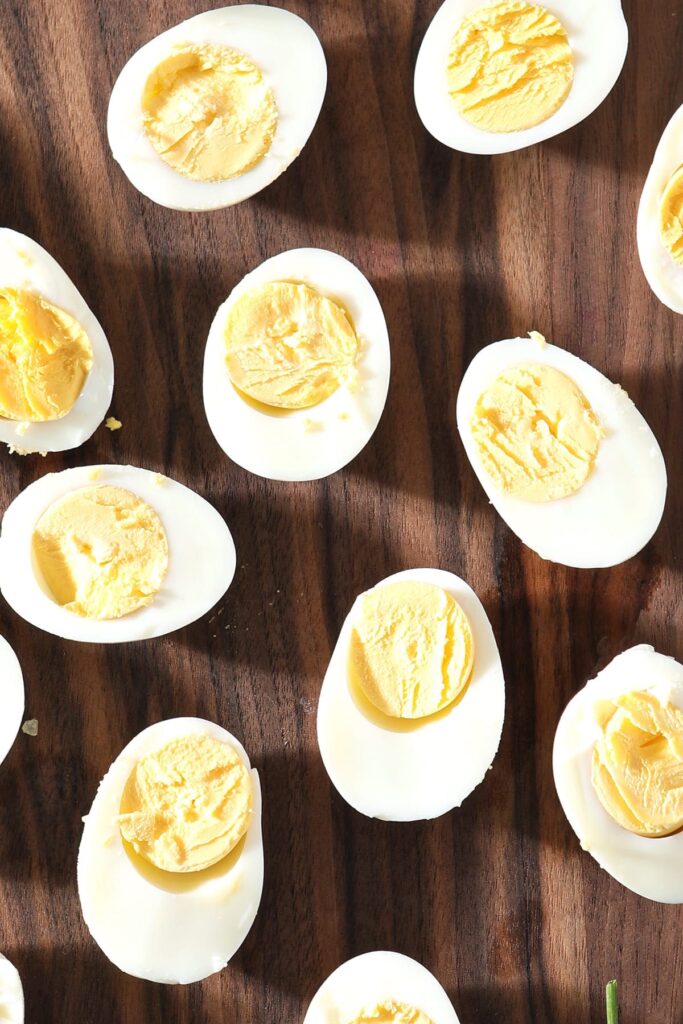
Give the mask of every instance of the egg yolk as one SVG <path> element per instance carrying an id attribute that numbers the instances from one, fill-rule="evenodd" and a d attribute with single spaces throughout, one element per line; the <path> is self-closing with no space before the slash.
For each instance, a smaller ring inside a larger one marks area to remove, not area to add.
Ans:
<path id="1" fill-rule="evenodd" d="M 480 129 L 490 132 L 507 132 L 520 131 L 541 123 L 559 109 L 571 89 L 573 78 L 573 57 L 566 30 L 556 18 L 543 7 L 517 0 L 504 1 L 479 8 L 463 19 L 452 40 L 447 67 L 447 87 L 452 100 L 463 118 Z"/>
<path id="2" fill-rule="evenodd" d="M 178 173 L 197 181 L 222 181 L 244 173 L 263 159 L 270 149 L 277 126 L 278 114 L 274 96 L 260 69 L 243 54 L 228 47 L 207 44 L 182 46 L 176 49 L 153 70 L 146 82 L 142 98 L 143 125 L 151 144 L 162 159 Z"/>
<path id="3" fill-rule="evenodd" d="M 348 1022 L 348 1024 L 433 1024 L 432 1020 L 422 1011 L 406 1004 L 390 1000 L 378 1004 L 373 1007 L 362 1010 L 360 1014 Z"/>
<path id="4" fill-rule="evenodd" d="M 471 433 L 484 467 L 498 489 L 512 496 L 530 501 L 543 502 L 563 498 L 577 491 L 584 483 L 592 470 L 603 433 L 597 417 L 583 394 L 569 377 L 546 364 L 512 366 L 497 376 L 479 397 L 470 424 Z"/>
<path id="5" fill-rule="evenodd" d="M 669 180 L 662 195 L 659 207 L 659 231 L 662 242 L 674 261 L 678 264 L 683 265 L 683 165 L 674 172 Z"/>
<path id="6" fill-rule="evenodd" d="M 280 281 L 265 284 L 241 295 L 230 308 L 224 329 L 227 370 L 232 383 L 248 396 L 266 405 L 288 409 L 306 408 L 315 405 L 331 395 L 351 375 L 359 350 L 359 341 L 348 314 L 340 305 L 306 284 Z"/>
<path id="7" fill-rule="evenodd" d="M 649 837 L 664 836 L 683 828 L 683 712 L 670 703 L 663 703 L 651 692 L 632 692 L 617 698 L 602 709 L 600 737 L 594 746 L 592 768 L 592 781 L 597 795 L 605 809 L 620 826 L 639 835 Z"/>
<path id="8" fill-rule="evenodd" d="M 231 745 L 205 734 L 195 734 L 173 740 L 140 760 L 131 771 L 122 796 L 118 821 L 121 835 L 139 855 L 160 869 L 172 872 L 196 872 L 211 866 L 229 854 L 248 830 L 252 809 L 252 785 L 249 771 Z"/>
<path id="9" fill-rule="evenodd" d="M 471 674 L 474 655 L 474 643 L 469 621 L 458 603 L 441 588 L 426 583 L 406 581 L 379 586 L 361 596 L 355 611 L 351 635 L 348 666 L 351 679 L 374 706 L 387 716 L 404 719 L 419 719 L 433 714 L 448 706 L 464 691 Z"/>
<path id="10" fill-rule="evenodd" d="M 168 545 L 164 528 L 155 510 L 133 493 L 123 488 L 102 485 L 75 490 L 53 503 L 42 515 L 35 526 L 32 541 L 34 565 L 47 590 L 58 604 L 83 617 L 91 619 L 116 619 L 149 605 L 158 593 L 168 567 Z"/>
<path id="11" fill-rule="evenodd" d="M 59 419 L 70 411 L 80 394 L 93 362 L 93 354 L 89 339 L 80 324 L 68 313 L 33 292 L 6 288 L 0 290 L 0 416 L 21 421 L 40 422 Z"/>

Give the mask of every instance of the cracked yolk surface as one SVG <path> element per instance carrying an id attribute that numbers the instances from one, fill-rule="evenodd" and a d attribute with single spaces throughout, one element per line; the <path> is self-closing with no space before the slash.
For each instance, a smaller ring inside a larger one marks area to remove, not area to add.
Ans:
<path id="1" fill-rule="evenodd" d="M 498 489 L 514 497 L 537 502 L 556 500 L 576 492 L 584 483 L 592 470 L 603 434 L 599 421 L 582 392 L 568 376 L 548 365 L 536 364 L 510 367 L 497 376 L 479 397 L 470 424 L 471 433 L 484 468 Z"/>
<path id="2" fill-rule="evenodd" d="M 660 199 L 659 212 L 659 231 L 662 242 L 673 260 L 679 265 L 683 265 L 683 165 L 674 172 L 669 180 Z"/>
<path id="3" fill-rule="evenodd" d="M 465 119 L 482 130 L 492 132 L 508 132 L 524 130 L 540 123 L 552 115 L 565 101 L 573 83 L 573 59 L 567 33 L 559 21 L 543 7 L 515 0 L 505 1 L 478 8 L 463 19 L 452 40 L 447 67 L 447 87 L 454 104 Z"/>
<path id="4" fill-rule="evenodd" d="M 433 1024 L 432 1020 L 424 1012 L 409 1005 L 390 1000 L 378 1004 L 374 1007 L 362 1010 L 360 1014 L 347 1022 L 347 1024 Z"/>
<path id="5" fill-rule="evenodd" d="M 103 485 L 75 490 L 52 504 L 42 515 L 35 526 L 32 541 L 34 564 L 46 588 L 58 605 L 85 618 L 112 619 L 121 617 L 150 604 L 158 593 L 168 567 L 168 545 L 164 528 L 155 510 L 136 495 L 123 488 Z"/>
<path id="6" fill-rule="evenodd" d="M 227 46 L 207 45 L 178 47 L 152 71 L 146 83 L 142 99 L 143 125 L 149 140 L 160 157 L 178 173 L 198 181 L 221 181 L 242 174 L 260 162 L 269 151 L 277 127 L 278 113 L 273 93 L 259 68 L 245 55 Z"/>
<path id="7" fill-rule="evenodd" d="M 474 643 L 469 621 L 458 603 L 442 589 L 427 583 L 406 581 L 379 586 L 362 595 L 355 611 L 351 635 L 348 667 L 352 679 L 371 703 L 386 715 L 397 718 L 416 719 L 431 715 L 450 705 L 465 689 L 471 674 L 474 655 Z"/>
<path id="8" fill-rule="evenodd" d="M 196 734 L 172 740 L 160 749 L 145 756 L 134 767 L 125 786 L 120 806 L 119 827 L 123 837 L 139 855 L 162 870 L 174 872 L 191 872 L 203 870 L 227 856 L 247 832 L 250 822 L 252 806 L 252 785 L 249 771 L 234 748 L 230 744 L 205 734 Z"/>

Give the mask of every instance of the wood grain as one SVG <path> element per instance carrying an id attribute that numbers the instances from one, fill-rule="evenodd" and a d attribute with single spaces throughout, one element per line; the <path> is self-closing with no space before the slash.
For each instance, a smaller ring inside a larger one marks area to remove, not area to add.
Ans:
<path id="1" fill-rule="evenodd" d="M 165 639 L 112 649 L 66 643 L 29 627 L 1 604 L 0 629 L 17 650 L 26 678 L 27 714 L 41 723 L 37 739 L 21 735 L 0 772 L 0 947 L 22 971 L 29 1023 L 298 1024 L 316 987 L 344 958 L 372 948 L 396 948 L 423 961 L 444 983 L 464 1024 L 603 1022 L 603 983 L 615 975 L 621 982 L 622 1024 L 672 1024 L 683 1019 L 683 909 L 646 903 L 614 882 L 578 846 L 555 797 L 550 764 L 553 731 L 565 703 L 593 672 L 627 645 L 644 640 L 682 659 L 683 323 L 655 300 L 642 275 L 634 243 L 638 196 L 660 132 L 683 97 L 683 8 L 679 0 L 625 0 L 631 38 L 625 69 L 614 91 L 592 117 L 561 137 L 520 153 L 488 159 L 453 154 L 426 135 L 413 109 L 412 74 L 418 45 L 439 0 L 280 0 L 318 31 L 329 61 L 329 88 L 320 121 L 302 156 L 274 186 L 237 208 L 197 216 L 157 208 L 134 190 L 110 157 L 104 130 L 109 91 L 122 64 L 147 39 L 204 6 L 187 0 L 2 0 L 0 7 L 0 221 L 35 237 L 60 261 L 103 323 L 115 354 L 117 381 L 112 410 L 124 423 L 64 457 L 0 457 L 0 508 L 43 472 L 99 461 L 131 462 L 170 474 L 205 495 L 225 515 L 236 540 L 239 570 L 226 599 L 210 616 Z M 248 939 L 227 970 L 186 989 L 142 983 L 115 970 L 91 940 L 80 915 L 74 875 L 82 821 L 105 769 L 131 736 L 153 722 L 179 713 L 212 717 L 240 736 L 262 776 L 267 873 L 262 908 Z M 508 676 L 508 708 L 502 744 L 493 769 L 462 809 L 431 823 L 395 825 L 364 819 L 341 802 L 323 770 L 314 735 L 319 686 L 341 623 L 355 595 L 391 571 L 418 565 L 442 566 L 465 576 L 485 602 Z M 587 359 L 630 392 L 662 444 L 671 479 L 666 514 L 656 537 L 641 555 L 614 569 L 589 573 L 546 564 L 520 545 L 487 504 L 470 470 L 454 426 L 454 401 L 463 368 L 482 345 L 533 327 Z M 229 463 L 210 435 L 200 398 L 203 346 L 214 311 L 242 274 L 281 249 L 310 244 L 333 248 L 357 263 L 377 288 L 390 328 L 394 369 L 386 411 L 372 443 L 346 470 L 319 484 L 266 483 Z"/>

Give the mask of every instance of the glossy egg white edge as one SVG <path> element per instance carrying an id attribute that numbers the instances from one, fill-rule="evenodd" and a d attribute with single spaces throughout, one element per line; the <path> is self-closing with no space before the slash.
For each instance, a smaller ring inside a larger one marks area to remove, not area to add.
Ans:
<path id="1" fill-rule="evenodd" d="M 78 890 L 84 919 L 92 936 L 110 961 L 127 974 L 159 983 L 186 984 L 200 980 L 223 969 L 245 939 L 255 919 L 262 894 L 264 869 L 261 823 L 261 795 L 259 777 L 241 743 L 226 730 L 213 722 L 191 717 L 167 720 L 154 724 L 136 736 L 115 759 L 101 783 L 86 819 L 78 855 Z M 197 733 L 207 734 L 220 741 L 231 743 L 250 772 L 253 789 L 253 817 L 238 859 L 223 871 L 212 869 L 190 890 L 172 893 L 147 880 L 136 868 L 125 850 L 117 821 L 123 789 L 137 761 L 173 739 Z"/>
<path id="2" fill-rule="evenodd" d="M 446 992 L 431 972 L 417 961 L 400 953 L 389 951 L 372 951 L 355 957 L 340 965 L 322 984 L 313 998 L 302 1024 L 347 1024 L 364 1009 L 369 1009 L 386 1000 L 401 1002 L 420 1010 L 430 1018 L 433 1024 L 459 1024 L 459 1019 Z"/>
<path id="3" fill-rule="evenodd" d="M 232 205 L 247 199 L 273 182 L 301 152 L 316 124 L 326 91 L 327 69 L 324 53 L 316 33 L 303 19 L 284 9 L 262 5 L 237 4 L 199 14 L 155 37 L 137 51 L 123 68 L 113 87 L 108 111 L 107 130 L 112 153 L 131 183 L 152 201 L 172 209 L 195 211 L 216 209 Z M 144 130 L 141 101 L 146 81 L 152 71 L 175 47 L 186 43 L 224 45 L 241 52 L 260 68 L 273 91 L 278 110 L 278 124 L 270 150 L 256 166 L 235 178 L 220 182 L 195 181 L 176 172 L 156 153 Z"/>
<path id="4" fill-rule="evenodd" d="M 628 44 L 628 31 L 620 0 L 542 0 L 541 4 L 559 20 L 567 31 L 574 58 L 574 80 L 568 98 L 552 116 L 534 127 L 509 133 L 486 132 L 467 122 L 459 113 L 448 93 L 446 71 L 452 38 L 464 17 L 476 9 L 492 5 L 493 0 L 445 0 L 427 29 L 417 57 L 414 82 L 415 100 L 419 116 L 430 134 L 450 148 L 472 154 L 494 154 L 510 152 L 541 142 L 569 129 L 589 116 L 606 98 L 619 76 L 625 60 Z"/>
<path id="5" fill-rule="evenodd" d="M 367 444 L 379 423 L 388 393 L 391 359 L 388 332 L 382 307 L 369 281 L 356 266 L 336 253 L 323 249 L 305 248 L 285 251 L 267 260 L 244 277 L 219 308 L 210 329 L 205 352 L 203 385 L 205 410 L 211 430 L 226 455 L 243 468 L 262 477 L 287 481 L 316 480 L 330 475 L 348 464 Z M 229 379 L 225 360 L 224 325 L 231 306 L 244 293 L 267 282 L 280 280 L 304 282 L 329 298 L 338 300 L 351 315 L 361 346 L 354 383 L 345 383 L 320 404 L 306 409 L 269 412 L 265 407 L 257 408 L 242 398 Z"/>
<path id="6" fill-rule="evenodd" d="M 20 728 L 24 711 L 24 685 L 21 667 L 16 655 L 9 643 L 0 635 L 0 765 L 4 761 L 12 746 Z"/>
<path id="7" fill-rule="evenodd" d="M 23 989 L 19 973 L 12 963 L 0 952 L 0 1008 L 1 1020 L 7 1024 L 24 1024 L 25 1014 Z"/>
<path id="8" fill-rule="evenodd" d="M 660 239 L 659 230 L 659 205 L 662 194 L 671 176 L 683 162 L 683 104 L 670 119 L 660 139 L 642 191 L 637 218 L 637 245 L 643 271 L 652 290 L 661 302 L 677 313 L 683 313 L 683 267 L 674 261 Z"/>
<path id="9" fill-rule="evenodd" d="M 93 353 L 93 364 L 79 396 L 71 410 L 59 420 L 24 423 L 0 417 L 0 440 L 24 452 L 55 452 L 73 449 L 86 441 L 102 422 L 111 402 L 114 380 L 114 364 L 108 341 L 98 321 L 69 277 L 53 257 L 31 238 L 8 228 L 0 228 L 0 288 L 24 289 L 42 296 L 74 317 L 87 334 Z"/>
<path id="10" fill-rule="evenodd" d="M 553 749 L 553 772 L 557 793 L 564 812 L 583 849 L 590 853 L 602 868 L 619 882 L 640 896 L 663 903 L 683 903 L 683 833 L 661 838 L 648 838 L 636 835 L 620 827 L 603 807 L 592 786 L 592 755 L 594 745 L 600 735 L 593 711 L 595 703 L 638 690 L 655 691 L 659 699 L 683 709 L 683 666 L 672 658 L 658 653 L 650 645 L 638 645 L 618 655 L 569 702 L 557 727 Z"/>
<path id="11" fill-rule="evenodd" d="M 491 504 L 520 540 L 544 559 L 579 568 L 598 568 L 619 564 L 639 552 L 653 536 L 663 515 L 668 481 L 663 457 L 654 434 L 625 391 L 580 358 L 552 344 L 541 345 L 530 338 L 516 338 L 489 344 L 476 355 L 464 374 L 458 394 L 456 412 L 458 430 L 470 462 Z M 497 491 L 482 463 L 468 425 L 482 391 L 500 372 L 512 366 L 533 363 L 551 366 L 569 376 L 585 395 L 605 430 L 592 473 L 577 493 L 553 502 L 526 502 Z"/>
<path id="12" fill-rule="evenodd" d="M 426 582 L 442 589 L 457 601 L 469 620 L 474 640 L 474 666 L 465 694 L 445 715 L 405 732 L 388 730 L 371 721 L 358 707 L 349 689 L 347 666 L 352 627 L 359 597 L 346 618 L 323 681 L 317 713 L 317 733 L 321 757 L 331 781 L 344 800 L 364 815 L 390 821 L 409 821 L 435 818 L 459 806 L 484 778 L 497 753 L 503 726 L 505 703 L 505 683 L 499 653 L 488 617 L 477 595 L 462 579 L 444 570 L 427 568 L 406 570 L 383 579 L 377 587 L 400 581 Z"/>
<path id="13" fill-rule="evenodd" d="M 217 510 L 198 494 L 178 482 L 154 472 L 130 466 L 99 465 L 74 468 L 46 475 L 31 484 L 14 499 L 5 512 L 0 531 L 0 591 L 13 610 L 31 624 L 65 639 L 97 643 L 119 643 L 161 636 L 187 625 L 204 615 L 226 592 L 233 578 L 236 565 L 236 552 L 229 528 Z M 98 620 L 86 619 L 59 606 L 44 591 L 32 567 L 32 535 L 37 520 L 52 503 L 69 492 L 85 487 L 108 485 L 129 489 L 154 508 L 162 522 L 169 544 L 169 565 L 161 589 L 151 605 L 118 619 Z"/>

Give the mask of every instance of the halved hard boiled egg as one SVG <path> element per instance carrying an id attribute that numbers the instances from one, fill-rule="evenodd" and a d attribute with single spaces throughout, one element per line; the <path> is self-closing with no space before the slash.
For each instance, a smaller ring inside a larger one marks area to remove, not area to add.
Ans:
<path id="1" fill-rule="evenodd" d="M 0 765 L 4 761 L 13 744 L 21 725 L 24 711 L 24 688 L 22 671 L 18 660 L 12 648 L 6 640 L 0 635 Z"/>
<path id="2" fill-rule="evenodd" d="M 6 957 L 0 953 L 0 1020 L 6 1024 L 24 1024 L 24 998 L 22 984 L 18 971 Z"/>
<path id="3" fill-rule="evenodd" d="M 114 85 L 109 106 L 107 128 L 112 153 L 133 185 L 144 195 L 163 206 L 183 210 L 209 210 L 240 203 L 272 183 L 300 153 L 315 126 L 323 102 L 327 78 L 326 60 L 317 35 L 303 19 L 283 9 L 263 5 L 241 4 L 200 13 L 150 40 L 129 59 Z"/>
<path id="4" fill-rule="evenodd" d="M 114 379 L 113 358 L 103 330 L 75 286 L 60 266 L 40 245 L 21 233 L 0 227 L 0 440 L 19 452 L 56 452 L 74 448 L 85 442 L 102 422 L 111 401 Z"/>
<path id="5" fill-rule="evenodd" d="M 322 984 L 313 998 L 302 1024 L 372 1024 L 377 1021 L 386 1024 L 459 1024 L 458 1017 L 444 989 L 431 972 L 416 960 L 399 953 L 388 951 L 373 951 L 348 960 L 335 970 Z"/>
<path id="6" fill-rule="evenodd" d="M 625 391 L 578 357 L 552 344 L 533 331 L 532 338 L 507 339 L 487 346 L 476 355 L 464 374 L 457 400 L 457 425 L 467 456 L 492 505 L 519 538 L 543 558 L 573 567 L 596 568 L 619 564 L 639 552 L 655 533 L 663 512 L 667 488 L 666 467 L 657 440 Z"/>
<path id="7" fill-rule="evenodd" d="M 160 636 L 191 623 L 208 611 L 228 589 L 235 571 L 236 555 L 231 533 L 219 513 L 204 498 L 170 478 L 132 466 L 106 465 L 75 468 L 43 476 L 20 493 L 5 511 L 0 532 L 0 591 L 13 609 L 31 624 L 67 639 L 100 643 L 124 642 Z"/>
<path id="8" fill-rule="evenodd" d="M 414 84 L 417 109 L 423 124 L 436 139 L 453 149 L 476 154 L 508 153 L 540 142 L 569 129 L 590 115 L 608 95 L 622 70 L 627 50 L 628 32 L 620 0 L 552 0 L 541 5 L 520 0 L 445 0 L 430 24 L 418 53 Z"/>
<path id="9" fill-rule="evenodd" d="M 204 404 L 210 427 L 223 451 L 241 467 L 269 479 L 294 481 L 320 479 L 342 468 L 365 447 L 377 426 L 386 401 L 390 371 L 390 350 L 386 323 L 380 303 L 368 280 L 353 264 L 336 253 L 318 249 L 296 249 L 271 257 L 242 279 L 217 312 L 209 332 L 204 363 Z"/>
<path id="10" fill-rule="evenodd" d="M 78 889 L 85 922 L 98 945 L 117 967 L 129 974 L 155 982 L 187 985 L 223 969 L 245 939 L 256 917 L 263 887 L 263 849 L 261 831 L 261 799 L 259 777 L 241 744 L 225 728 L 198 718 L 178 718 L 154 724 L 135 737 L 122 751 L 103 778 L 85 822 L 78 858 Z"/>
<path id="11" fill-rule="evenodd" d="M 565 813 L 582 846 L 615 879 L 639 895 L 664 903 L 683 903 L 683 782 L 683 665 L 645 645 L 638 645 L 617 656 L 570 701 L 559 722 L 553 749 L 553 769 L 557 793 Z"/>
<path id="12" fill-rule="evenodd" d="M 497 752 L 503 725 L 505 698 L 504 678 L 497 646 L 486 612 L 473 590 L 455 574 L 437 569 L 411 569 L 391 576 L 358 597 L 345 621 L 323 681 L 318 708 L 317 731 L 322 761 L 335 788 L 351 806 L 368 816 L 396 822 L 435 818 L 458 806 L 484 778 Z"/>
<path id="13" fill-rule="evenodd" d="M 644 185 L 639 206 L 637 225 L 637 242 L 641 265 L 650 286 L 660 300 L 675 312 L 683 314 L 683 105 L 674 114 L 663 132 Z"/>

